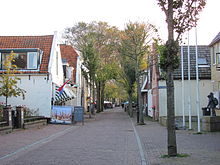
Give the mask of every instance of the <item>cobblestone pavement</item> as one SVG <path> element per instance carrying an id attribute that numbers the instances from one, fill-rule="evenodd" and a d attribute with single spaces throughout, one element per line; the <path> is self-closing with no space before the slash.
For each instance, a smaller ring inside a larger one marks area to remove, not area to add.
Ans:
<path id="1" fill-rule="evenodd" d="M 135 136 L 130 120 L 126 114 L 121 110 L 112 109 L 96 115 L 91 119 L 86 119 L 84 127 L 79 123 L 75 126 L 71 126 L 53 125 L 42 128 L 44 129 L 27 130 L 15 132 L 11 134 L 5 135 L 0 137 L 0 149 L 1 147 L 0 157 L 4 157 L 6 155 L 10 155 L 0 160 L 0 164 L 17 165 L 63 165 L 61 164 L 70 165 L 136 165 L 140 164 L 140 158 Z M 5 140 L 9 144 L 3 144 Z M 57 131 L 52 130 L 57 128 Z M 14 155 L 13 152 L 17 152 Z M 54 136 L 51 138 L 47 137 Z"/>
<path id="2" fill-rule="evenodd" d="M 166 141 L 167 135 L 167 129 L 156 122 L 149 121 L 145 121 L 146 125 L 140 126 L 135 124 L 135 118 L 132 119 L 135 126 L 135 130 L 133 129 L 131 121 L 125 112 L 119 108 L 115 108 L 96 115 L 91 119 L 86 119 L 84 127 L 79 123 L 73 126 L 71 125 L 49 125 L 39 129 L 20 130 L 6 135 L 0 135 L 0 164 L 15 165 L 71 165 L 141 165 L 141 157 L 140 148 L 138 145 L 137 140 L 136 131 L 139 135 L 145 158 L 148 165 L 216 165 L 220 165 L 220 132 L 216 133 L 211 133 L 195 134 L 191 131 L 183 130 L 178 130 L 177 135 L 178 153 L 184 153 L 189 154 L 189 157 L 179 158 L 161 158 L 162 155 L 167 154 L 167 145 Z"/>
<path id="3" fill-rule="evenodd" d="M 140 137 L 145 153 L 146 159 L 148 160 L 150 165 L 220 165 L 220 132 L 216 132 L 208 133 L 208 132 L 200 134 L 197 134 L 196 131 L 182 130 L 177 130 L 176 133 L 177 145 L 177 149 L 179 154 L 187 154 L 189 157 L 163 158 L 160 157 L 167 154 L 167 129 L 156 122 L 149 121 L 145 121 L 146 125 L 140 126 L 140 125 L 135 127 Z M 135 117 L 132 121 L 135 122 Z"/>

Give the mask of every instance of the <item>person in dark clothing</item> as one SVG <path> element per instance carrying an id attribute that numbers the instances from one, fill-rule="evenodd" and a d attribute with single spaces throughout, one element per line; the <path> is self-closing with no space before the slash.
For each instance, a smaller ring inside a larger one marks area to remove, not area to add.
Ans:
<path id="1" fill-rule="evenodd" d="M 218 105 L 218 101 L 217 98 L 215 98 L 212 92 L 207 96 L 209 100 L 208 103 L 207 108 L 209 108 L 211 112 L 211 116 L 216 116 L 215 111 L 216 106 Z"/>

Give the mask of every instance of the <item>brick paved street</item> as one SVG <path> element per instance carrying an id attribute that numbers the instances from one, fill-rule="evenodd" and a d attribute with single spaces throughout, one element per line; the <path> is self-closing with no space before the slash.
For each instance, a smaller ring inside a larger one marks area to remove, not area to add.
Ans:
<path id="1" fill-rule="evenodd" d="M 167 129 L 156 122 L 145 121 L 146 125 L 142 126 L 136 126 L 136 128 L 142 141 L 142 144 L 145 151 L 146 159 L 148 159 L 150 165 L 220 165 L 220 132 L 210 133 L 196 134 L 196 131 L 180 130 L 176 130 L 177 141 L 178 153 L 183 154 L 189 154 L 189 157 L 181 158 L 161 158 L 161 155 L 167 154 Z"/>
<path id="2" fill-rule="evenodd" d="M 137 135 L 135 135 L 135 130 L 136 130 L 140 137 L 141 143 L 146 161 L 146 164 L 153 165 L 220 165 L 220 133 L 206 133 L 199 135 L 186 130 L 181 130 L 177 131 L 178 153 L 188 153 L 191 156 L 184 158 L 161 158 L 161 155 L 167 154 L 166 147 L 166 128 L 160 125 L 156 122 L 146 121 L 146 125 L 142 126 L 137 126 L 135 123 L 135 117 L 133 120 L 135 127 L 134 131 L 131 121 L 125 112 L 119 108 L 115 108 L 96 115 L 91 119 L 86 119 L 84 127 L 79 122 L 76 126 L 66 125 L 49 125 L 40 129 L 21 130 L 5 135 L 0 135 L 0 164 L 15 165 L 70 165 L 139 165 L 144 162 L 141 156 L 140 147 L 137 142 Z"/>

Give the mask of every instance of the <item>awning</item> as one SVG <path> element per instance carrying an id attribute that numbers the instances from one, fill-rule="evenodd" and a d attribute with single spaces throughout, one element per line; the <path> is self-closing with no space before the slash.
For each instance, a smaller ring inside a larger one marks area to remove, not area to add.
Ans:
<path id="1" fill-rule="evenodd" d="M 63 102 L 76 98 L 76 96 L 72 90 L 66 87 L 64 87 L 62 92 L 60 92 L 58 91 L 59 87 L 60 86 L 56 86 L 55 89 L 56 93 L 55 91 L 55 97 L 54 101 L 57 102 Z"/>

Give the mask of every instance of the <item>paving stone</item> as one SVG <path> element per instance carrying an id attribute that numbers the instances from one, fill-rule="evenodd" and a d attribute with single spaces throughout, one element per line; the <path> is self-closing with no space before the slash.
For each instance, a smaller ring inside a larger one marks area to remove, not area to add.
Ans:
<path id="1" fill-rule="evenodd" d="M 68 165 L 141 165 L 141 158 L 134 130 L 133 129 L 131 121 L 126 113 L 120 108 L 114 108 L 95 115 L 92 119 L 86 118 L 84 126 L 80 122 L 73 126 L 69 125 L 49 125 L 39 129 L 22 130 L 16 131 L 10 134 L 0 136 L 0 164 L 15 165 L 59 165 L 63 164 Z M 191 131 L 183 130 L 176 131 L 177 139 L 178 153 L 185 153 L 190 155 L 189 157 L 179 158 L 161 158 L 162 155 L 167 154 L 167 129 L 156 122 L 146 121 L 146 125 L 141 126 L 135 124 L 135 118 L 133 118 L 134 125 L 140 138 L 145 157 L 149 165 L 220 165 L 220 132 L 199 134 L 195 134 Z M 2 158 L 6 155 L 9 155 L 5 158 Z"/>

